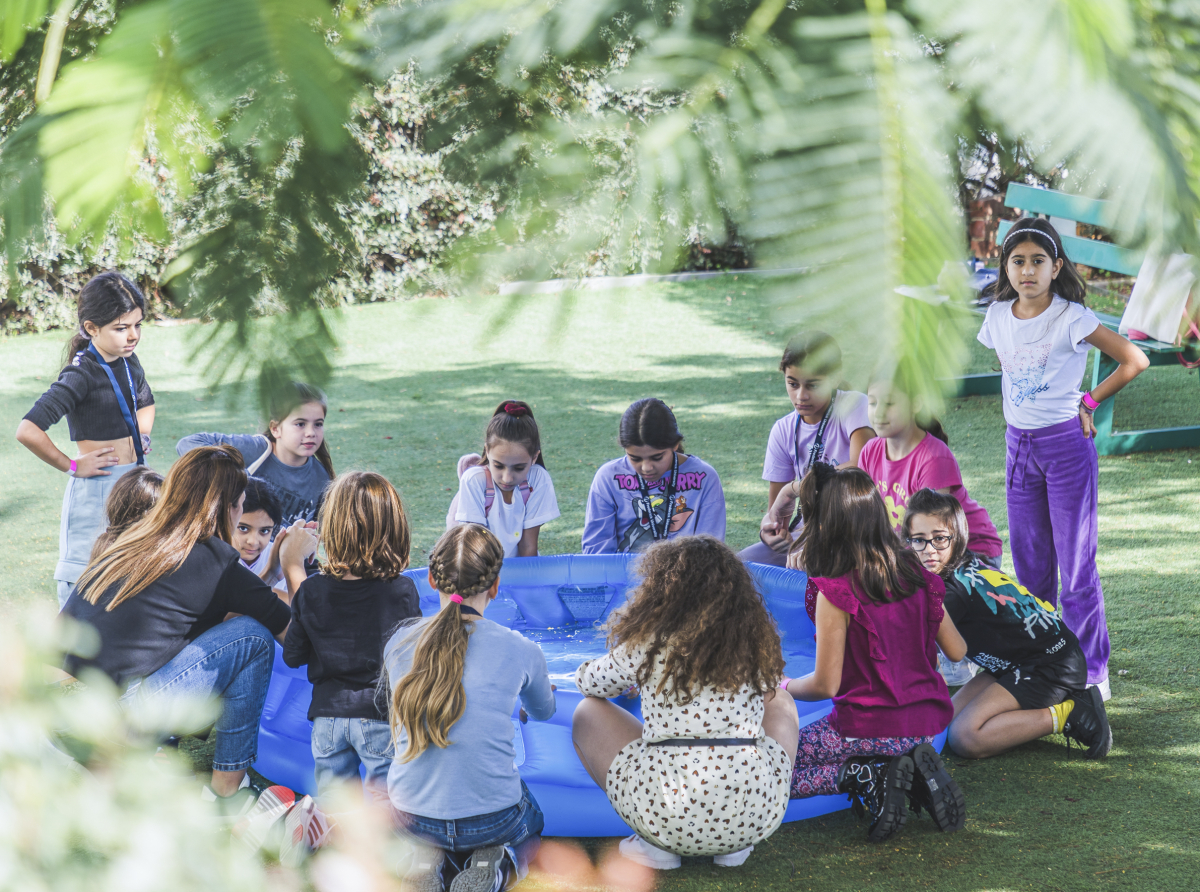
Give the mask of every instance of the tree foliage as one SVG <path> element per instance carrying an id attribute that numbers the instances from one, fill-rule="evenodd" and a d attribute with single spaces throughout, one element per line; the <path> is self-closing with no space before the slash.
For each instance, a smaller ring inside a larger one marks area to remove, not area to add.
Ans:
<path id="1" fill-rule="evenodd" d="M 1114 230 L 1125 243 L 1199 250 L 1197 38 L 1200 10 L 1171 0 L 805 0 L 444 0 L 331 9 L 314 0 L 147 0 L 127 3 L 92 57 L 68 63 L 48 102 L 6 137 L 0 150 L 0 201 L 10 262 L 38 229 L 44 192 L 69 238 L 168 226 L 167 202 L 192 209 L 168 278 L 191 312 L 222 321 L 223 354 L 253 345 L 247 367 L 285 368 L 298 355 L 319 358 L 332 338 L 320 309 L 347 290 L 347 270 L 362 262 L 385 290 L 401 256 L 431 278 L 451 266 L 479 280 L 600 271 L 674 269 L 692 244 L 735 243 L 760 266 L 801 271 L 772 281 L 782 321 L 793 328 L 831 320 L 916 361 L 934 379 L 955 373 L 964 229 L 956 200 L 959 148 L 974 143 L 981 127 L 1039 177 L 1070 169 L 1070 186 L 1112 201 Z M 373 153 L 389 171 L 418 169 L 417 144 L 448 178 L 427 190 L 438 245 L 459 246 L 449 265 L 433 250 L 398 248 L 413 218 L 398 212 L 397 191 L 366 160 Z M 266 306 L 289 310 L 286 339 L 256 338 L 250 320 Z M 27 0 L 7 0 L 1 36 L 6 53 L 18 42 L 16 22 L 33 22 Z M 421 114 L 402 97 L 422 90 L 431 99 Z M 166 175 L 158 183 L 144 161 L 152 149 Z M 896 298 L 900 285 L 914 286 L 924 302 Z M 487 199 L 471 214 L 459 189 Z M 345 208 L 353 209 L 363 226 L 348 225 Z"/>

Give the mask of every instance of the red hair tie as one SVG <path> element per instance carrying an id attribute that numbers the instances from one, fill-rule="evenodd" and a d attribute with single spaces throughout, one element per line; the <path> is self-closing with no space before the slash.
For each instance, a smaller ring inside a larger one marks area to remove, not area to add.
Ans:
<path id="1" fill-rule="evenodd" d="M 503 407 L 503 411 L 507 414 L 514 417 L 521 417 L 529 414 L 529 408 L 514 402 L 506 402 Z"/>
<path id="2" fill-rule="evenodd" d="M 451 594 L 448 599 L 457 604 L 461 604 L 465 601 L 462 596 L 458 594 Z"/>

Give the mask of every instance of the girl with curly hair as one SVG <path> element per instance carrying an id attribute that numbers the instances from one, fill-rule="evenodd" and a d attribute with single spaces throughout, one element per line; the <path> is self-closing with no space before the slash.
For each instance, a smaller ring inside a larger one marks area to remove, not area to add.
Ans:
<path id="1" fill-rule="evenodd" d="M 872 478 L 859 468 L 838 469 L 817 462 L 801 483 L 799 497 L 804 526 L 793 547 L 809 574 L 805 608 L 816 627 L 816 671 L 784 682 L 783 688 L 799 701 L 834 700 L 830 715 L 802 729 L 792 781 L 792 799 L 842 792 L 857 800 L 855 811 L 870 814 L 869 840 L 880 842 L 895 834 L 908 819 L 907 798 L 930 812 L 941 831 L 961 829 L 966 814 L 963 796 L 930 743 L 952 719 L 953 709 L 946 685 L 936 668 L 937 646 L 954 662 L 965 657 L 966 647 L 942 604 L 946 589 L 940 577 L 924 569 L 916 554 L 902 546 Z"/>
<path id="2" fill-rule="evenodd" d="M 745 566 L 727 546 L 712 536 L 690 536 L 655 544 L 639 562 L 640 584 L 617 614 L 608 634 L 609 654 L 581 665 L 576 674 L 577 689 L 586 696 L 574 713 L 572 735 L 580 760 L 622 818 L 637 832 L 619 845 L 624 857 L 657 870 L 679 867 L 681 855 L 714 856 L 716 865 L 742 865 L 757 843 L 772 834 L 782 821 L 798 732 L 798 714 L 793 702 L 776 691 L 784 666 L 778 631 Z M 633 687 L 641 688 L 644 724 L 606 699 Z"/>
<path id="3" fill-rule="evenodd" d="M 497 595 L 504 550 L 496 536 L 482 525 L 466 523 L 449 529 L 439 540 L 429 557 L 429 583 L 440 594 L 440 612 L 402 625 L 385 648 L 385 662 L 391 690 L 390 722 L 396 753 L 386 782 L 397 830 L 419 844 L 406 877 L 406 889 L 434 892 L 447 887 L 452 892 L 496 892 L 525 876 L 529 861 L 537 851 L 544 822 L 542 811 L 517 772 L 511 717 L 519 697 L 528 716 L 543 722 L 554 715 L 556 704 L 545 658 L 537 644 L 482 616 Z"/>

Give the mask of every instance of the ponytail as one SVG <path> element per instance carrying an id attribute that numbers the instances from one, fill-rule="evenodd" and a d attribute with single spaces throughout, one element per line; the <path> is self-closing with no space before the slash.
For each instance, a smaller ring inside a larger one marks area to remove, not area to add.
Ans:
<path id="1" fill-rule="evenodd" d="M 422 633 L 415 649 L 410 670 L 395 686 L 391 697 L 390 723 L 393 740 L 398 742 L 402 728 L 407 734 L 409 744 L 399 760 L 404 763 L 414 760 L 432 745 L 443 749 L 450 745 L 449 731 L 465 712 L 466 695 L 463 679 L 466 655 L 472 624 L 464 621 L 459 602 L 449 601 Z M 429 570 L 433 582 L 439 593 L 467 598 L 489 591 L 499 576 L 503 560 L 503 549 L 495 535 L 478 524 L 463 524 L 450 528 L 438 541 L 430 555 Z"/>
<path id="2" fill-rule="evenodd" d="M 92 339 L 85 330 L 85 323 L 91 323 L 101 328 L 136 310 L 141 310 L 144 318 L 146 309 L 144 297 L 136 285 L 118 271 L 106 271 L 91 278 L 81 289 L 78 300 L 76 331 L 68 341 L 63 363 L 63 367 L 70 365 L 75 355 L 87 349 Z"/>

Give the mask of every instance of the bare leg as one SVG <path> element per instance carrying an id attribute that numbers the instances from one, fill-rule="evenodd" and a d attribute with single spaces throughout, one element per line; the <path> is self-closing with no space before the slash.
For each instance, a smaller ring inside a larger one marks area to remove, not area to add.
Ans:
<path id="1" fill-rule="evenodd" d="M 585 697 L 575 710 L 572 722 L 572 739 L 579 759 L 591 777 L 601 789 L 605 789 L 607 772 L 617 754 L 627 745 L 642 736 L 642 724 L 630 713 L 604 699 Z"/>
<path id="2" fill-rule="evenodd" d="M 234 771 L 230 772 L 213 770 L 210 782 L 210 787 L 217 796 L 228 797 L 237 791 L 247 770 Z"/>
<path id="3" fill-rule="evenodd" d="M 952 703 L 954 707 L 954 717 L 958 716 L 968 704 L 976 698 L 992 685 L 996 684 L 995 679 L 989 674 L 980 672 L 958 690 L 952 697 Z"/>
<path id="4" fill-rule="evenodd" d="M 948 741 L 955 752 L 964 758 L 985 758 L 1008 750 L 1018 745 L 1050 734 L 1053 730 L 1053 724 L 1048 708 L 1022 710 L 1013 695 L 988 676 L 988 684 L 959 711 L 956 703 L 956 715 L 949 728 Z M 983 677 L 977 675 L 972 683 Z"/>
<path id="5" fill-rule="evenodd" d="M 798 746 L 799 722 L 795 699 L 776 690 L 766 694 L 764 707 L 763 728 L 766 735 L 780 744 L 788 754 L 790 760 L 794 762 Z"/>

